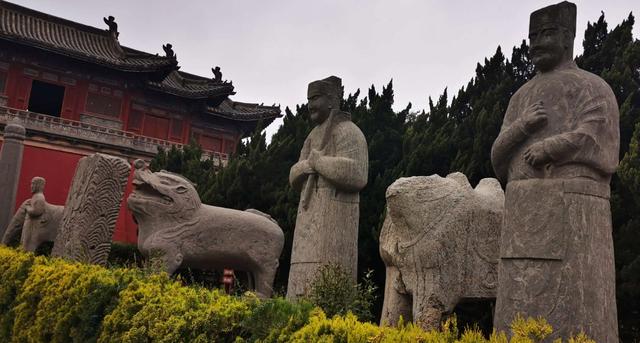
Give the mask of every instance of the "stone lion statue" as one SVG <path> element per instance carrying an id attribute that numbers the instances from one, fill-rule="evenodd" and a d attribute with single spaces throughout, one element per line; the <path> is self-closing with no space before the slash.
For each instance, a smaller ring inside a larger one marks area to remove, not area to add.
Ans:
<path id="1" fill-rule="evenodd" d="M 425 329 L 438 328 L 443 315 L 451 313 L 460 301 L 470 299 L 490 299 L 496 297 L 498 252 L 504 205 L 504 194 L 497 180 L 490 178 L 481 180 L 474 190 L 463 173 L 453 173 L 444 178 L 437 175 L 399 178 L 386 190 L 387 212 L 380 236 L 380 254 L 386 266 L 386 279 L 384 301 L 381 322 L 394 325 L 398 322 L 400 315 Z"/>
<path id="2" fill-rule="evenodd" d="M 183 266 L 206 270 L 229 268 L 247 272 L 251 277 L 254 289 L 261 296 L 269 297 L 272 292 L 272 285 L 284 243 L 284 234 L 276 222 L 269 216 L 256 210 L 242 211 L 202 204 L 200 199 L 192 183 L 181 175 L 163 171 L 154 173 L 144 168 L 144 161 L 136 160 L 133 182 L 134 190 L 128 198 L 127 203 L 138 225 L 138 248 L 145 257 L 162 261 L 168 273 L 173 274 L 179 267 Z"/>

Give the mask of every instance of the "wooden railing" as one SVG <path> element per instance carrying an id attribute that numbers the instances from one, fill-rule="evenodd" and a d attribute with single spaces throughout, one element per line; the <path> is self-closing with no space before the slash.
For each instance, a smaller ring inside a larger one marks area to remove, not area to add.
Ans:
<path id="1" fill-rule="evenodd" d="M 159 147 L 169 150 L 173 145 L 180 149 L 185 145 L 179 143 L 140 135 L 125 131 L 93 124 L 26 111 L 0 106 L 0 125 L 4 125 L 17 118 L 28 131 L 64 138 L 68 140 L 79 141 L 102 145 L 124 151 L 131 151 L 142 155 L 153 156 L 157 153 Z M 204 151 L 203 158 L 211 158 L 219 166 L 227 165 L 228 155 L 224 153 L 209 151 Z"/>

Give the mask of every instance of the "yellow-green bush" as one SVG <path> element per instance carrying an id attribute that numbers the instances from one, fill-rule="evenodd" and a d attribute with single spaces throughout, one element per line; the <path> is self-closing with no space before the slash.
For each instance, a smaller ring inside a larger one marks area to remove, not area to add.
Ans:
<path id="1" fill-rule="evenodd" d="M 108 270 L 98 266 L 67 262 L 57 259 L 47 260 L 39 257 L 32 266 L 29 275 L 17 297 L 14 309 L 15 320 L 12 330 L 12 341 L 48 342 L 86 342 L 95 341 L 104 316 L 115 303 L 120 289 L 136 276 L 136 272 L 124 270 Z"/>
<path id="2" fill-rule="evenodd" d="M 441 330 L 427 332 L 412 324 L 401 324 L 395 327 L 380 326 L 361 322 L 351 313 L 328 318 L 322 310 L 304 302 L 292 303 L 280 298 L 261 300 L 250 294 L 240 297 L 227 296 L 219 291 L 196 287 L 187 287 L 163 274 L 147 275 L 136 270 L 117 268 L 111 269 L 40 257 L 0 246 L 0 342 L 255 342 L 361 342 L 365 343 L 404 342 L 473 343 L 529 343 L 540 342 L 551 333 L 551 328 L 544 320 L 518 319 L 512 325 L 513 336 L 509 341 L 503 333 L 486 338 L 477 330 L 467 330 L 461 335 L 457 332 L 455 319 L 446 322 Z M 594 342 L 581 335 L 567 343 L 587 343 Z"/>
<path id="3" fill-rule="evenodd" d="M 119 303 L 111 313 L 105 317 L 101 334 L 98 342 L 196 342 L 233 341 L 234 337 L 240 333 L 240 322 L 250 314 L 248 300 L 227 296 L 216 290 L 209 290 L 197 287 L 185 287 L 171 280 L 165 273 L 134 281 L 120 293 Z"/>
<path id="4" fill-rule="evenodd" d="M 310 302 L 302 301 L 293 303 L 282 298 L 275 298 L 256 302 L 251 311 L 251 315 L 244 320 L 241 324 L 246 337 L 249 342 L 259 341 L 267 343 L 288 342 L 291 336 L 301 328 L 308 323 L 310 314 L 314 307 Z"/>
<path id="5" fill-rule="evenodd" d="M 9 340 L 14 320 L 13 305 L 17 295 L 28 275 L 35 258 L 32 254 L 19 253 L 7 248 L 0 248 L 0 337 L 0 341 L 5 342 Z"/>

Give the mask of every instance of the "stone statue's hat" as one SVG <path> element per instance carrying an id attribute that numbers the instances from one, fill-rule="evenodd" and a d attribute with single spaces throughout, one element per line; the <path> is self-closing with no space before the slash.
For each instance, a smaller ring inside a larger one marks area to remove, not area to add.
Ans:
<path id="1" fill-rule="evenodd" d="M 532 12 L 530 16 L 530 24 L 529 31 L 534 32 L 549 26 L 560 26 L 565 28 L 575 36 L 576 28 L 576 15 L 577 9 L 575 4 L 564 0 L 563 2 L 545 7 Z"/>
<path id="2" fill-rule="evenodd" d="M 336 96 L 340 99 L 342 98 L 342 82 L 340 78 L 335 76 L 331 76 L 324 79 L 316 81 L 310 83 L 308 87 L 308 95 L 315 94 L 331 95 Z"/>

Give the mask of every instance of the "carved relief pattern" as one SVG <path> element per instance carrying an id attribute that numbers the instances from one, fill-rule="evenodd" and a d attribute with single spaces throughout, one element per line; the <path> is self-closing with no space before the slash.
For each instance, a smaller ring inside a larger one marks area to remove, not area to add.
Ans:
<path id="1" fill-rule="evenodd" d="M 107 155 L 97 154 L 80 159 L 67 200 L 60 229 L 52 252 L 53 256 L 60 256 L 79 261 L 100 264 L 105 264 L 109 253 L 114 230 L 130 169 L 130 165 L 125 160 Z"/>

